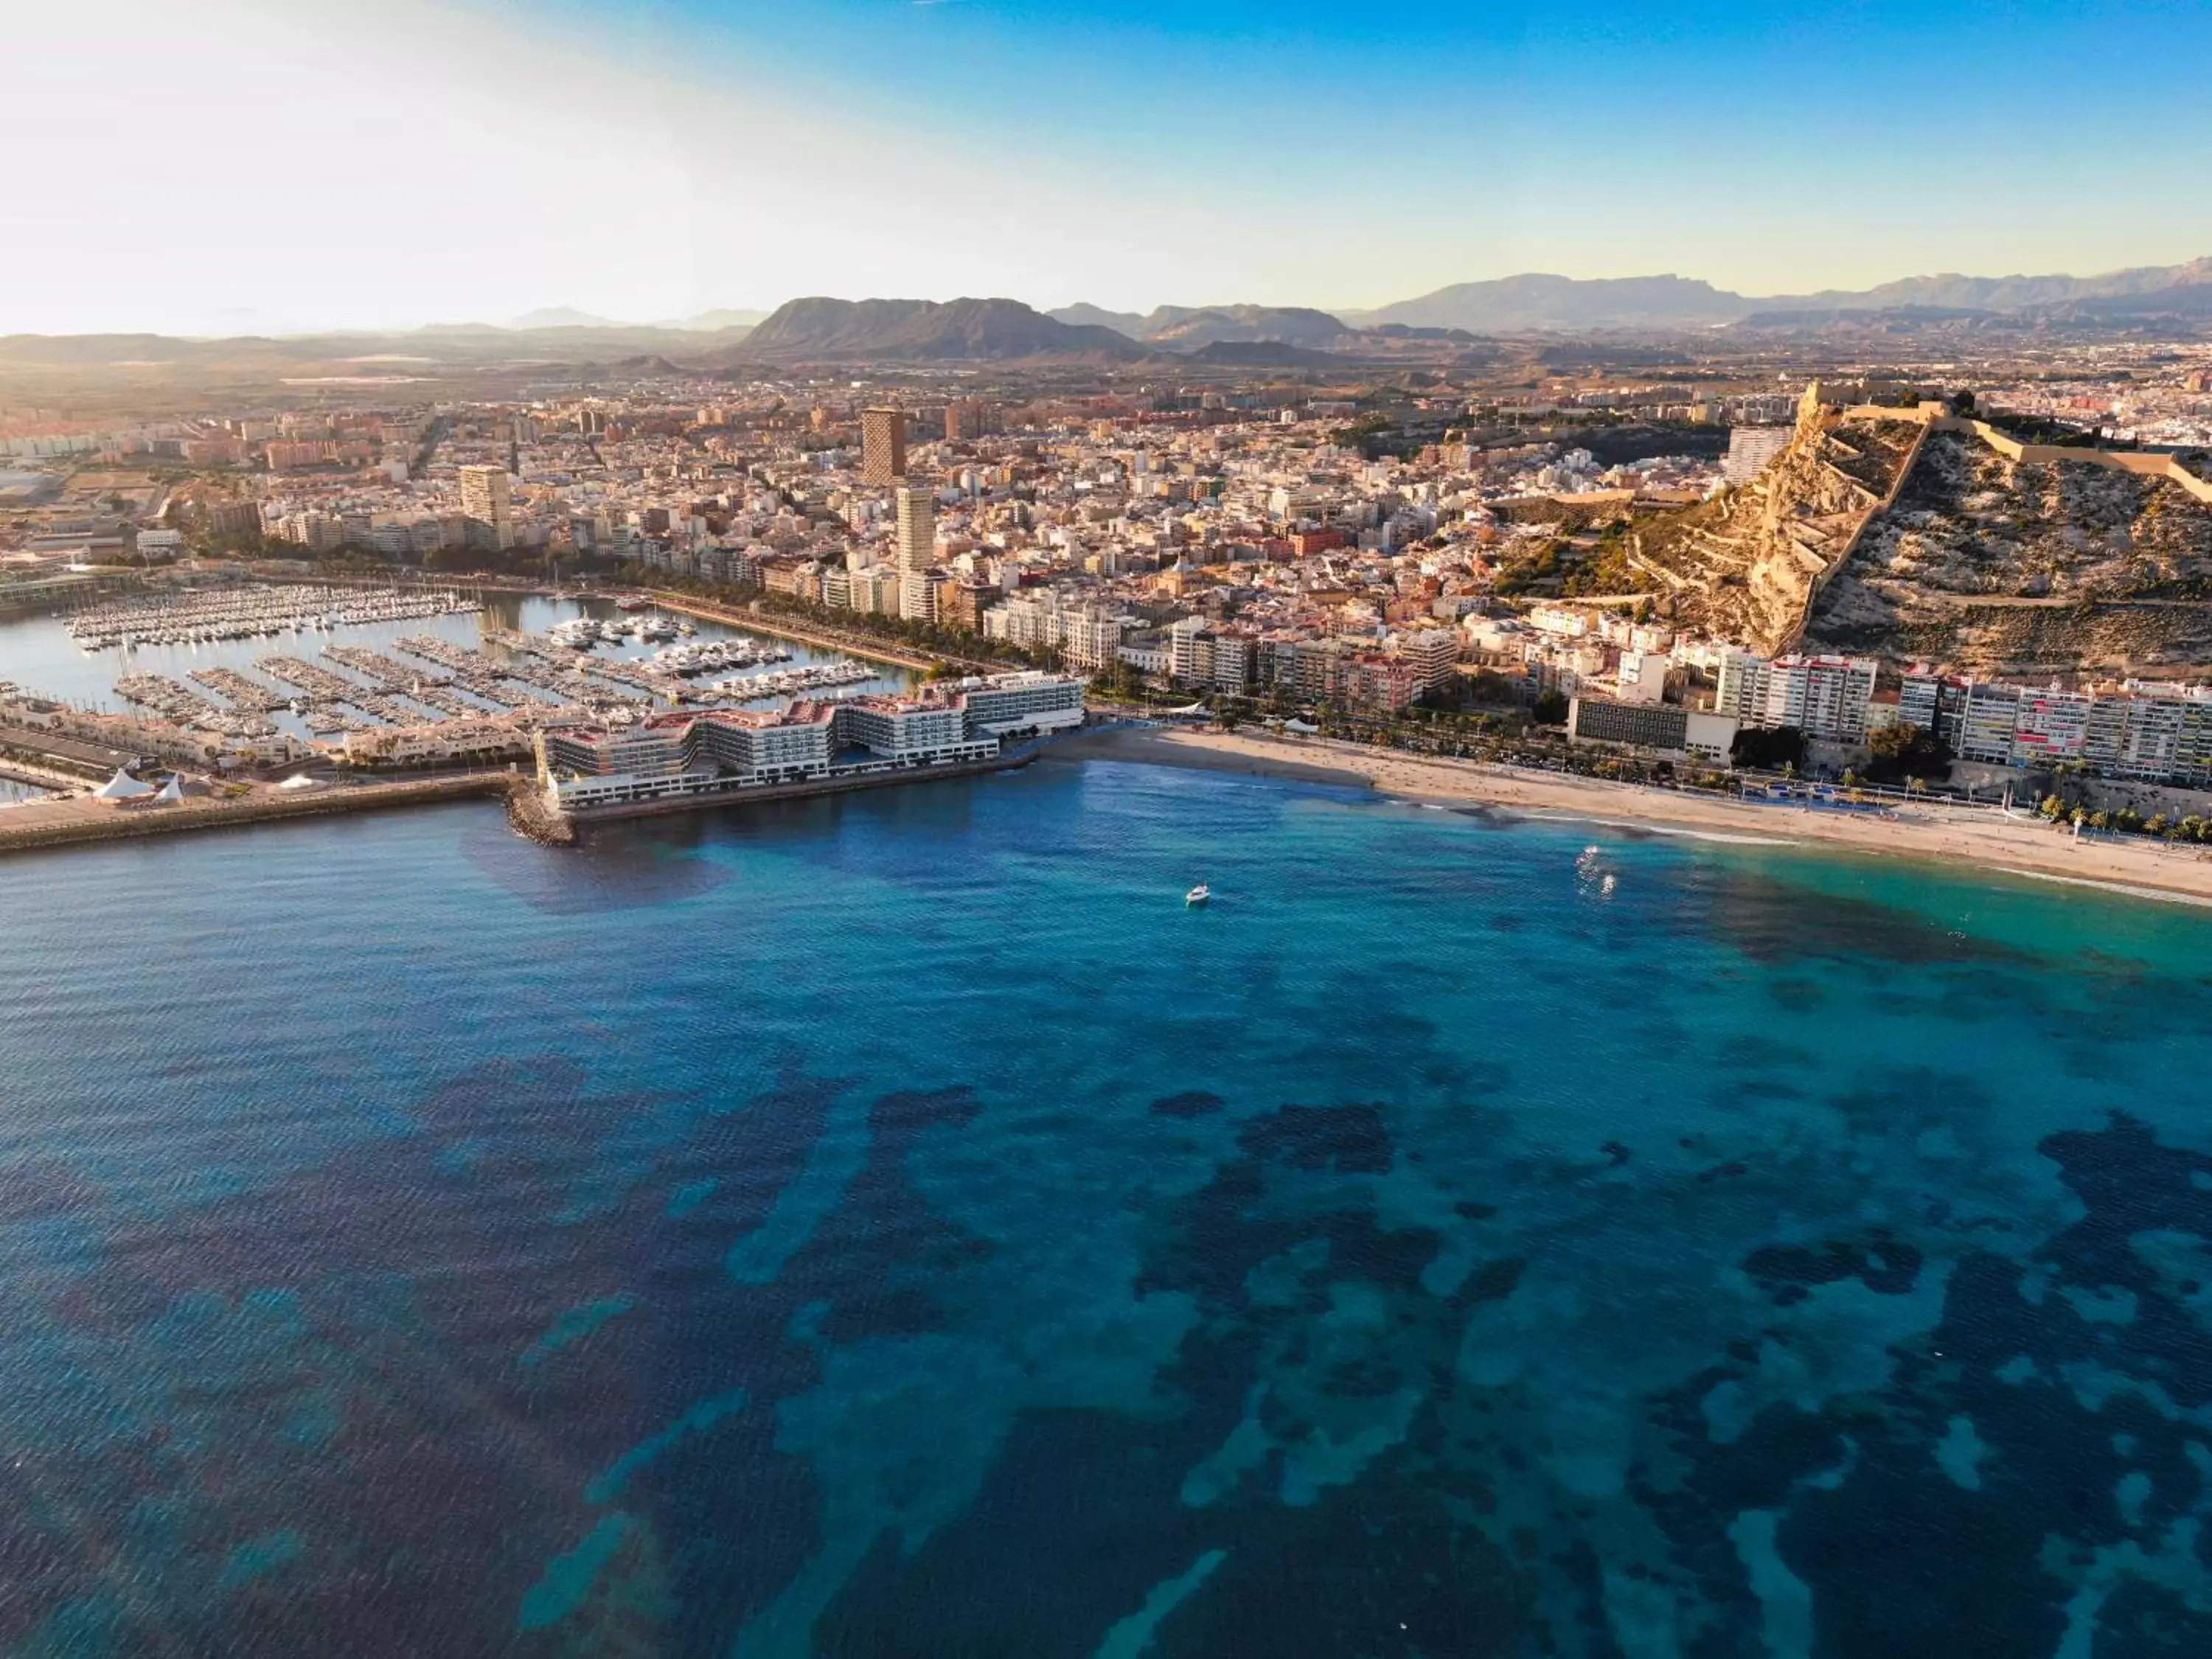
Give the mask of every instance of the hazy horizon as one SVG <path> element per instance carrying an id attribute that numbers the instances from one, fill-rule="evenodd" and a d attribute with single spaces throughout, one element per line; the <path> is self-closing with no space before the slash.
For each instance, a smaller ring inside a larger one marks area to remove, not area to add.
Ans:
<path id="1" fill-rule="evenodd" d="M 1458 283 L 1540 271 L 1598 279 L 1674 272 L 1750 296 L 1857 289 L 1929 272 L 2071 274 L 2182 263 L 2212 250 L 2212 204 L 2160 179 L 2144 156 L 2203 151 L 2212 123 L 2191 68 L 2212 45 L 2212 15 L 2131 0 L 2087 20 L 2052 5 L 1950 7 L 1940 17 L 1887 0 L 1843 20 L 1637 1 L 1570 17 L 1496 18 L 1424 3 L 1350 21 L 1320 6 L 1230 4 L 1194 19 L 1165 7 L 1070 5 L 1047 15 L 978 0 L 828 0 L 798 11 L 737 3 L 398 0 L 370 15 L 291 11 L 268 0 L 118 0 L 91 49 L 75 20 L 44 12 L 13 26 L 11 88 L 0 122 L 16 154 L 60 152 L 70 161 L 0 179 L 0 211 L 32 252 L 0 272 L 0 332 L 295 333 L 492 322 L 558 307 L 641 324 L 805 296 L 1011 296 L 1044 309 L 1083 301 L 1120 311 L 1231 301 L 1368 310 Z M 2068 126 L 2080 89 L 2124 82 L 2130 119 Z"/>

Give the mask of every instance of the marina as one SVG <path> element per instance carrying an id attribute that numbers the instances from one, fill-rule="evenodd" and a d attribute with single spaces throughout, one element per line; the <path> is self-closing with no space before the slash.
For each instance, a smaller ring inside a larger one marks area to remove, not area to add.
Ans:
<path id="1" fill-rule="evenodd" d="M 755 644 L 741 641 L 687 642 L 659 651 L 648 660 L 657 671 L 687 677 L 754 667 L 791 660 L 792 651 L 777 643 Z"/>
<path id="2" fill-rule="evenodd" d="M 718 620 L 617 610 L 611 599 L 494 592 L 460 597 L 462 610 L 441 595 L 297 584 L 191 590 L 154 603 L 139 594 L 64 616 L 50 612 L 0 620 L 0 660 L 23 692 L 94 712 L 143 714 L 219 736 L 310 743 L 358 732 L 510 716 L 528 726 L 567 712 L 623 725 L 679 702 L 761 706 L 830 687 L 896 693 L 916 683 L 912 672 L 756 635 Z M 760 666 L 823 672 L 721 691 L 708 682 Z M 552 643 L 555 629 L 587 621 L 593 636 L 582 650 Z M 313 672 L 270 672 L 278 659 Z M 288 632 L 283 618 L 317 620 Z M 600 623 L 631 627 L 600 634 Z"/>
<path id="3" fill-rule="evenodd" d="M 285 634 L 469 612 L 480 609 L 477 600 L 456 590 L 368 591 L 312 584 L 254 585 L 135 595 L 77 612 L 66 623 L 70 638 L 88 650 L 276 637 Z"/>
<path id="4" fill-rule="evenodd" d="M 849 686 L 872 681 L 877 676 L 864 665 L 848 663 L 817 665 L 716 682 L 707 688 L 720 699 L 739 702 L 756 702 L 770 697 L 787 697 L 802 692 Z"/>
<path id="5" fill-rule="evenodd" d="M 288 706 L 289 698 L 230 668 L 215 667 L 194 671 L 189 678 L 195 683 L 218 695 L 231 708 L 247 713 L 270 713 Z"/>

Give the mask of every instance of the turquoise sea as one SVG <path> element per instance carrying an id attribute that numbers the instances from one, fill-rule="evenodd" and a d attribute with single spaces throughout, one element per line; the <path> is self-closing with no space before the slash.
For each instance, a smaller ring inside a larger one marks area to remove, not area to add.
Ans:
<path id="1" fill-rule="evenodd" d="M 1227 775 L 1055 760 L 999 777 L 626 827 L 567 853 L 526 844 L 476 805 L 0 861 L 0 1651 L 24 1655 L 1455 1656 L 1612 1659 L 2115 1659 L 2212 1653 L 2212 912 L 1893 863 L 1489 818 Z"/>

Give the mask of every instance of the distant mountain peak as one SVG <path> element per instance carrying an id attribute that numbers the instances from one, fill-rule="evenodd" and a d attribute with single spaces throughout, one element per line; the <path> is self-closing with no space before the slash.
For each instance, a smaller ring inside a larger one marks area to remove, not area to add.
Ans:
<path id="1" fill-rule="evenodd" d="M 1742 296 L 1717 289 L 1709 283 L 1670 273 L 1622 278 L 1577 279 L 1552 273 L 1524 273 L 1498 279 L 1456 284 L 1371 312 L 1353 313 L 1352 319 L 1367 326 L 1386 324 L 1465 329 L 1474 331 L 1571 330 L 1595 327 L 1662 327 L 1732 322 L 1753 308 Z"/>
<path id="2" fill-rule="evenodd" d="M 1003 361 L 1043 357 L 1103 356 L 1114 361 L 1135 361 L 1149 356 L 1144 347 L 1118 331 L 1099 325 L 1070 325 L 1007 298 L 961 298 L 948 301 L 886 299 L 858 301 L 810 296 L 788 301 L 756 326 L 744 342 L 747 354 L 791 359 L 870 359 L 920 361 Z"/>
<path id="3" fill-rule="evenodd" d="M 620 328 L 629 325 L 568 307 L 556 307 L 534 310 L 511 320 L 507 326 L 513 330 L 523 331 L 568 327 Z"/>
<path id="4" fill-rule="evenodd" d="M 1182 351 L 1197 350 L 1215 343 L 1278 343 L 1311 349 L 1324 348 L 1354 332 L 1340 318 L 1311 307 L 1235 303 L 1199 307 L 1159 306 L 1148 314 L 1114 312 L 1088 304 L 1074 304 L 1048 313 L 1071 325 L 1107 326 L 1139 341 Z"/>

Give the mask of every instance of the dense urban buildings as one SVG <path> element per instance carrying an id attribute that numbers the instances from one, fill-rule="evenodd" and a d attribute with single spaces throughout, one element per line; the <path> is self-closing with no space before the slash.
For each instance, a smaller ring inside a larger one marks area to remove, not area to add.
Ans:
<path id="1" fill-rule="evenodd" d="M 73 432 L 64 423 L 7 433 L 37 477 L 0 524 L 0 585 L 17 592 L 67 592 L 105 559 L 173 581 L 353 568 L 674 584 L 902 635 L 1252 706 L 1389 720 L 1409 707 L 1576 708 L 1571 736 L 1652 752 L 1712 753 L 1712 719 L 1799 732 L 1839 767 L 1893 722 L 1921 725 L 1965 763 L 2190 775 L 2189 744 L 2157 736 L 2193 675 L 2185 655 L 2155 682 L 2137 669 L 2070 676 L 2046 697 L 1969 659 L 1934 664 L 1962 688 L 1926 697 L 1893 642 L 1828 644 L 1821 606 L 1872 605 L 1823 564 L 1856 547 L 1887 557 L 1880 506 L 1921 441 L 1929 479 L 2012 465 L 1963 404 L 1869 381 L 1558 373 L 1492 386 L 1453 370 L 1325 380 L 1309 372 L 1173 375 L 965 366 L 954 370 L 694 377 L 657 370 L 635 380 L 517 388 L 514 396 L 304 409 L 295 402 Z M 1979 410 L 2038 422 L 2094 413 L 2169 439 L 2212 428 L 2202 369 L 2187 362 L 2131 368 L 2124 393 L 2099 398 L 2051 375 L 1981 388 Z M 2129 483 L 2179 461 L 2103 458 L 2118 489 L 2185 494 L 2191 483 Z M 348 745 L 398 757 L 460 741 L 441 739 L 352 733 Z M 1972 507 L 1905 499 L 1924 542 Z M 2052 525 L 2047 541 L 2061 553 L 2091 531 Z M 2125 533 L 2148 537 L 2180 520 L 2171 510 Z M 2066 500 L 2100 501 L 2094 478 Z"/>

